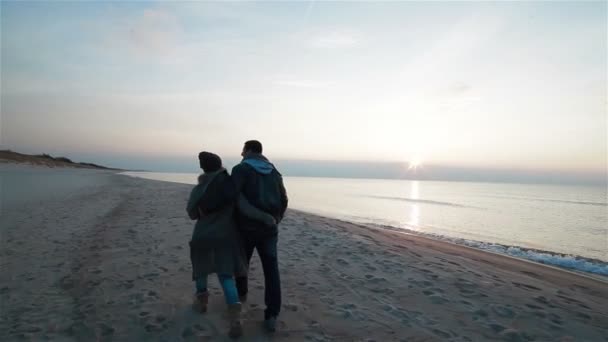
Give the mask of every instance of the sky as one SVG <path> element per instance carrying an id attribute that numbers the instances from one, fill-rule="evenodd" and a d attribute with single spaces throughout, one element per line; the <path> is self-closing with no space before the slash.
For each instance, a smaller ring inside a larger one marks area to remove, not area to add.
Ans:
<path id="1" fill-rule="evenodd" d="M 432 167 L 574 174 L 606 179 L 608 147 L 607 124 L 607 2 L 288 2 L 1 2 L 1 91 L 0 146 L 26 153 L 48 153 L 120 167 L 173 171 L 189 170 L 199 151 L 208 150 L 235 161 L 245 140 L 257 139 L 263 142 L 266 154 L 274 160 L 300 161 L 339 163 L 363 162 L 367 165 L 404 165 L 405 171 L 412 163 Z"/>

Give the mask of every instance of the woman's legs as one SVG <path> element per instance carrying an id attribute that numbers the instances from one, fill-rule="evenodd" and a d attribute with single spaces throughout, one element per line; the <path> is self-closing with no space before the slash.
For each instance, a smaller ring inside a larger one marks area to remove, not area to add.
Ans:
<path id="1" fill-rule="evenodd" d="M 232 275 L 218 274 L 218 279 L 223 290 L 226 302 L 229 305 L 238 303 L 239 301 L 238 293 L 236 287 L 235 281 Z"/>
<path id="2" fill-rule="evenodd" d="M 243 332 L 240 319 L 241 305 L 236 287 L 235 281 L 232 275 L 218 274 L 218 279 L 223 290 L 226 302 L 228 305 L 228 310 L 230 325 L 229 336 L 235 338 L 241 336 Z M 207 311 L 208 299 L 207 276 L 203 276 L 196 279 L 196 293 L 194 297 L 194 302 L 193 306 L 195 310 L 203 313 Z"/>
<path id="3" fill-rule="evenodd" d="M 195 284 L 196 292 L 194 296 L 194 301 L 193 306 L 194 310 L 203 313 L 207 311 L 208 300 L 207 281 L 207 276 L 201 276 L 195 280 Z"/>
<path id="4" fill-rule="evenodd" d="M 228 310 L 230 325 L 229 336 L 233 338 L 239 338 L 243 333 L 243 331 L 240 319 L 241 309 L 241 304 L 239 301 L 239 297 L 235 281 L 232 275 L 218 274 L 218 279 L 223 289 L 226 302 L 228 305 Z"/>
<path id="5" fill-rule="evenodd" d="M 237 291 L 235 281 L 232 275 L 218 274 L 218 279 L 221 286 L 223 290 L 225 298 L 227 304 L 234 304 L 239 302 L 238 292 Z M 199 294 L 207 292 L 207 276 L 201 276 L 195 280 L 196 293 Z"/>

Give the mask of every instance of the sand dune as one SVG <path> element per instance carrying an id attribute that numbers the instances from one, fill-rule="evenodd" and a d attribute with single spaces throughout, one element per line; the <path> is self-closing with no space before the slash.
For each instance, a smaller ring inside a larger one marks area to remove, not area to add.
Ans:
<path id="1" fill-rule="evenodd" d="M 254 256 L 250 298 L 244 312 L 245 341 L 289 340 L 332 341 L 603 341 L 608 339 L 608 287 L 606 282 L 527 262 L 422 238 L 326 218 L 290 210 L 280 229 L 279 252 L 284 304 L 277 333 L 273 336 L 266 335 L 261 326 L 263 303 L 263 278 L 258 258 Z M 217 282 L 213 278 L 209 312 L 203 316 L 190 310 L 192 287 L 187 243 L 194 224 L 187 219 L 184 207 L 191 186 L 131 178 L 109 172 L 90 172 L 91 181 L 57 199 L 38 199 L 3 210 L 0 222 L 2 237 L 0 256 L 0 297 L 1 301 L 0 340 L 119 341 L 226 341 L 225 307 Z"/>
<path id="2" fill-rule="evenodd" d="M 66 157 L 54 157 L 48 154 L 32 155 L 19 153 L 8 150 L 0 150 L 0 164 L 14 164 L 21 165 L 25 164 L 33 166 L 40 166 L 52 168 L 79 168 L 94 169 L 115 170 L 119 170 L 91 163 L 83 162 L 75 162 Z"/>

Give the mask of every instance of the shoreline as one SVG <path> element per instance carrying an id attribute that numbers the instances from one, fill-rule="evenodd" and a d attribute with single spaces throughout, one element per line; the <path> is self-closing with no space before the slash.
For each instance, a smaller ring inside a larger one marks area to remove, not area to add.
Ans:
<path id="1" fill-rule="evenodd" d="M 526 268 L 526 264 L 533 265 L 533 267 L 543 267 L 558 272 L 562 272 L 572 276 L 578 276 L 602 283 L 608 285 L 608 277 L 598 274 L 587 272 L 579 271 L 544 263 L 500 253 L 455 243 L 449 240 L 443 240 L 435 238 L 416 232 L 411 232 L 401 228 L 389 226 L 358 223 L 340 219 L 328 217 L 296 209 L 288 209 L 291 211 L 301 213 L 302 215 L 313 216 L 323 220 L 331 220 L 356 227 L 374 234 L 378 234 L 385 237 L 391 237 L 391 233 L 395 233 L 399 240 L 402 238 L 407 240 L 408 237 L 424 243 L 430 248 L 444 251 L 452 249 L 461 251 L 471 255 L 479 253 L 482 253 L 499 258 L 504 258 L 509 260 L 501 264 L 517 263 L 521 263 L 522 267 Z M 602 262 L 604 261 L 575 256 L 584 259 Z M 553 253 L 557 254 L 556 252 L 537 250 L 533 250 L 540 252 Z M 467 253 L 465 251 L 471 251 Z"/>
<path id="2" fill-rule="evenodd" d="M 510 245 L 494 242 L 447 236 L 438 234 L 419 231 L 413 229 L 382 224 L 351 220 L 335 216 L 320 214 L 309 211 L 298 209 L 292 209 L 303 213 L 317 216 L 322 218 L 335 219 L 343 222 L 372 227 L 383 230 L 394 231 L 419 236 L 436 241 L 441 241 L 447 243 L 505 256 L 570 271 L 576 274 L 585 275 L 602 280 L 608 281 L 608 260 L 587 257 L 575 254 L 571 254 L 555 251 L 528 247 L 517 245 Z M 127 171 L 119 173 L 122 175 L 156 181 L 167 182 L 177 184 L 189 184 L 177 181 L 148 178 L 143 175 Z"/>
<path id="3" fill-rule="evenodd" d="M 489 242 L 444 236 L 435 234 L 419 232 L 414 230 L 385 225 L 380 225 L 360 223 L 337 219 L 344 222 L 365 226 L 376 229 L 396 232 L 402 234 L 416 236 L 431 240 L 474 250 L 527 262 L 568 272 L 578 275 L 586 276 L 608 282 L 608 261 L 571 254 L 567 254 L 559 252 L 525 247 L 514 245 L 507 245 L 499 243 Z M 598 271 L 589 271 L 574 267 L 563 266 L 559 263 L 556 264 L 540 261 L 532 257 L 517 256 L 506 253 L 510 250 L 526 252 L 531 252 L 540 255 L 547 255 L 554 258 L 558 258 L 558 262 L 564 259 L 574 260 L 577 262 L 589 263 L 596 267 L 601 269 Z M 305 213 L 315 215 L 314 213 L 303 212 Z M 500 248 L 502 251 L 495 251 Z M 483 248 L 479 245 L 487 246 Z"/>
<path id="4" fill-rule="evenodd" d="M 490 340 L 513 341 L 592 341 L 608 339 L 608 318 L 605 313 L 608 291 L 605 282 L 559 269 L 434 240 L 319 216 L 290 209 L 279 228 L 279 264 L 282 279 L 283 303 L 277 333 L 273 336 L 266 335 L 261 326 L 264 304 L 262 267 L 255 255 L 250 270 L 250 296 L 243 315 L 244 341 L 289 341 L 293 340 L 352 341 L 366 338 L 381 341 L 469 341 Z M 88 181 L 67 190 L 61 197 L 36 200 L 26 207 L 15 207 L 0 216 L 1 230 L 0 301 L 4 307 L 0 317 L 0 339 L 5 341 L 53 339 L 76 340 L 127 341 L 133 340 L 227 341 L 224 301 L 215 278 L 210 281 L 210 311 L 203 316 L 190 309 L 193 290 L 187 244 L 194 223 L 187 219 L 184 208 L 191 186 L 124 176 L 113 172 L 78 172 Z"/>

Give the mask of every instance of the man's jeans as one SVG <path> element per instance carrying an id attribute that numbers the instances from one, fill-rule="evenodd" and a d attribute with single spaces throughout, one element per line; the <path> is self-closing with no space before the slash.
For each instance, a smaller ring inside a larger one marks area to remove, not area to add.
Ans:
<path id="1" fill-rule="evenodd" d="M 281 295 L 280 278 L 278 266 L 277 247 L 278 236 L 264 237 L 254 237 L 247 234 L 242 234 L 242 243 L 246 256 L 248 265 L 256 248 L 261 261 L 265 280 L 265 302 L 266 306 L 265 315 L 265 319 L 278 315 L 281 307 Z M 239 296 L 243 296 L 247 294 L 248 290 L 248 285 L 247 276 L 236 277 L 236 284 Z"/>

